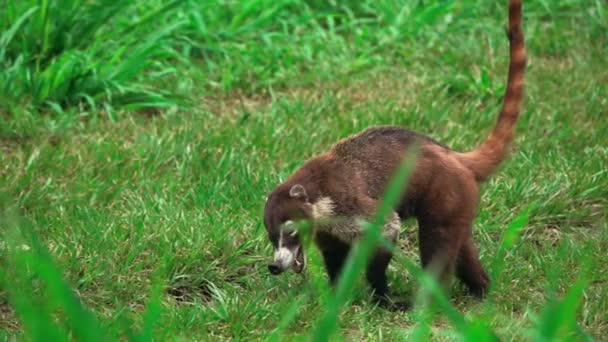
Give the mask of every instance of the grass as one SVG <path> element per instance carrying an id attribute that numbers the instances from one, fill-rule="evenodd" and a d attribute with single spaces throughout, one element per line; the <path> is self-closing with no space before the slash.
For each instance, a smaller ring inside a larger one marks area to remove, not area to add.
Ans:
<path id="1" fill-rule="evenodd" d="M 264 339 L 316 336 L 335 340 L 466 339 L 536 340 L 601 339 L 608 334 L 606 279 L 608 159 L 607 139 L 608 77 L 608 8 L 599 0 L 526 1 L 524 9 L 526 40 L 529 52 L 525 110 L 517 127 L 516 153 L 484 187 L 474 234 L 494 285 L 489 299 L 481 303 L 472 299 L 456 284 L 453 295 L 444 299 L 418 267 L 415 222 L 406 221 L 389 274 L 392 288 L 421 300 L 417 310 L 396 314 L 371 305 L 354 261 L 344 297 L 336 298 L 329 292 L 316 249 L 309 248 L 310 268 L 305 276 L 271 277 L 265 267 L 272 253 L 260 218 L 266 194 L 309 156 L 325 150 L 338 139 L 374 124 L 400 124 L 430 135 L 460 151 L 477 145 L 493 125 L 506 80 L 507 44 L 503 29 L 506 18 L 505 3 L 461 1 L 266 1 L 126 1 L 110 6 L 108 1 L 0 1 L 0 166 L 0 230 L 0 337 L 23 339 L 110 336 L 163 340 Z M 326 309 L 338 299 L 344 306 L 334 319 Z"/>

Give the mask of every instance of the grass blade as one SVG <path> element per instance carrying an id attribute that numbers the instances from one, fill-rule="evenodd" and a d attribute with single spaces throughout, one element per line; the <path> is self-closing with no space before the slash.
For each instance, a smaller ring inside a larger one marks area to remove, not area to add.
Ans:
<path id="1" fill-rule="evenodd" d="M 335 295 L 331 297 L 326 308 L 326 311 L 312 335 L 313 340 L 318 341 L 327 341 L 336 330 L 339 313 L 348 300 L 349 295 L 356 281 L 357 277 L 365 267 L 367 262 L 375 249 L 379 244 L 382 238 L 381 233 L 381 228 L 384 224 L 386 218 L 397 203 L 406 185 L 415 164 L 415 160 L 418 151 L 416 146 L 407 152 L 399 168 L 393 177 L 390 183 L 371 224 L 366 222 L 362 224 L 364 230 L 364 234 L 360 241 L 354 246 L 352 251 L 346 261 L 344 267 L 338 280 Z"/>
<path id="2" fill-rule="evenodd" d="M 8 222 L 14 222 L 8 228 L 6 236 L 7 245 L 12 246 L 10 253 L 15 264 L 11 266 L 16 270 L 24 270 L 27 278 L 39 277 L 46 287 L 46 297 L 51 305 L 63 311 L 75 337 L 81 340 L 99 340 L 105 338 L 105 334 L 100 325 L 91 312 L 84 308 L 71 289 L 63 279 L 62 273 L 54 264 L 51 257 L 35 235 L 30 224 L 22 220 L 17 221 L 14 219 Z M 21 307 L 21 311 L 30 323 L 33 335 L 43 334 L 47 332 L 57 335 L 59 331 L 48 324 L 55 320 L 49 319 L 48 314 L 43 311 L 39 313 L 28 312 L 38 305 L 30 306 L 28 310 L 24 307 L 28 303 L 27 297 L 34 298 L 34 293 L 30 284 L 24 282 L 12 283 L 10 279 L 6 279 L 8 288 L 19 289 L 16 297 L 17 307 Z M 22 246 L 20 250 L 14 246 Z"/>

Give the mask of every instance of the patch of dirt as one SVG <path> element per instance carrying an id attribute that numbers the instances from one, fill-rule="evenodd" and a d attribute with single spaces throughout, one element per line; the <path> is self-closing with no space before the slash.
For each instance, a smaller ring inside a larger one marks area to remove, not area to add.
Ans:
<path id="1" fill-rule="evenodd" d="M 10 307 L 9 303 L 4 300 L 4 299 L 0 297 L 0 328 L 9 330 L 10 331 L 16 331 L 20 328 L 19 322 L 16 317 L 14 310 Z"/>
<path id="2" fill-rule="evenodd" d="M 236 118 L 241 113 L 253 112 L 269 105 L 272 101 L 271 97 L 266 94 L 258 94 L 251 96 L 244 95 L 241 91 L 236 90 L 221 96 L 207 96 L 202 98 L 201 103 L 203 108 L 218 116 Z"/>
<path id="3" fill-rule="evenodd" d="M 251 274 L 254 272 L 248 273 L 250 272 L 239 271 L 234 274 L 229 275 L 225 277 L 226 282 L 236 285 L 244 289 L 248 289 L 249 288 L 245 282 L 241 280 L 245 275 L 247 272 L 247 274 Z M 249 268 L 253 269 L 254 267 L 253 266 L 249 267 Z"/>
<path id="4" fill-rule="evenodd" d="M 19 137 L 15 136 L 0 136 L 0 151 L 5 152 L 3 153 L 9 154 L 15 151 L 16 151 L 25 143 L 26 139 L 24 138 Z"/>
<path id="5" fill-rule="evenodd" d="M 383 100 L 389 100 L 403 107 L 407 107 L 415 102 L 415 94 L 411 91 L 417 89 L 416 85 L 420 83 L 416 75 L 407 72 L 402 69 L 396 69 L 388 71 L 372 71 L 358 75 L 346 81 L 341 81 L 327 82 L 320 84 L 316 84 L 312 87 L 288 89 L 287 93 L 289 98 L 298 99 L 306 99 L 314 101 L 319 101 L 322 97 L 328 93 L 332 94 L 341 102 L 348 103 L 352 103 L 354 107 L 363 106 Z"/>
<path id="6" fill-rule="evenodd" d="M 319 102 L 328 94 L 335 96 L 341 106 L 345 107 L 340 110 L 353 109 L 346 106 L 353 107 L 365 106 L 383 99 L 389 99 L 400 106 L 406 107 L 415 102 L 416 95 L 412 91 L 419 88 L 416 85 L 420 83 L 416 76 L 401 69 L 382 71 L 372 71 L 353 76 L 347 80 L 319 81 L 306 86 L 298 86 L 288 87 L 275 92 L 274 97 L 278 99 L 296 100 L 312 102 Z M 242 91 L 234 90 L 224 95 L 204 97 L 201 101 L 202 107 L 216 115 L 236 118 L 242 113 L 259 111 L 272 103 L 273 97 L 266 92 L 260 92 L 253 95 L 245 95 Z"/>
<path id="7" fill-rule="evenodd" d="M 197 297 L 207 303 L 211 302 L 213 298 L 213 293 L 210 285 L 206 283 L 201 283 L 203 284 L 195 285 L 186 284 L 182 285 L 175 285 L 171 286 L 167 289 L 167 293 L 177 302 L 183 304 L 192 304 Z"/>

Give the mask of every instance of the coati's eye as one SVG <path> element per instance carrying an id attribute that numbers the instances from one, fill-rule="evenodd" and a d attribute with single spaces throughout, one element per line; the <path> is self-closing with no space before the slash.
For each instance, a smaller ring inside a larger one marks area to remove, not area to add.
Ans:
<path id="1" fill-rule="evenodd" d="M 296 236 L 298 231 L 296 226 L 294 222 L 290 220 L 286 220 L 281 226 L 281 228 L 283 232 L 283 236 L 287 238 L 292 238 Z"/>
<path id="2" fill-rule="evenodd" d="M 285 229 L 290 229 L 295 227 L 295 225 L 293 221 L 291 220 L 287 220 L 280 225 Z"/>
<path id="3" fill-rule="evenodd" d="M 298 233 L 297 229 L 288 230 L 290 229 L 284 231 L 283 238 L 285 241 L 294 242 L 296 241 L 297 233 Z"/>

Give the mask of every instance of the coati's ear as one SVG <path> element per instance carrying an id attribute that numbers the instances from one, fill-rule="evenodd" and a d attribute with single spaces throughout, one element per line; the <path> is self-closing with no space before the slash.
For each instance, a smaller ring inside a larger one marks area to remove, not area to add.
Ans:
<path id="1" fill-rule="evenodd" d="M 296 184 L 291 187 L 291 188 L 289 193 L 291 197 L 302 200 L 306 201 L 308 200 L 308 196 L 306 191 L 304 187 L 300 184 Z"/>

